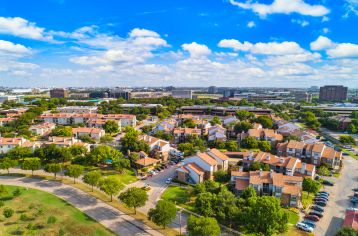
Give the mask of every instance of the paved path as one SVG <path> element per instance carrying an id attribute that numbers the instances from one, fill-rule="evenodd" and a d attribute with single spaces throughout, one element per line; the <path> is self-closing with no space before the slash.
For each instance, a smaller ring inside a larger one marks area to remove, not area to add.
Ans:
<path id="1" fill-rule="evenodd" d="M 317 227 L 313 232 L 315 236 L 330 236 L 334 235 L 339 230 L 342 225 L 345 215 L 345 210 L 350 207 L 353 207 L 353 204 L 349 202 L 349 197 L 353 195 L 352 189 L 358 187 L 358 161 L 352 157 L 348 156 L 343 161 L 343 168 L 341 176 L 338 178 L 334 178 L 335 186 L 331 187 L 326 186 L 324 190 L 330 192 L 330 199 L 327 206 L 325 211 L 324 216 L 317 225 Z"/>
<path id="2" fill-rule="evenodd" d="M 163 235 L 158 231 L 153 229 L 141 222 L 111 206 L 74 187 L 58 182 L 32 178 L 22 177 L 0 176 L 0 184 L 14 185 L 32 188 L 51 193 L 65 200 L 106 227 L 118 235 L 126 236 L 129 235 L 151 235 L 156 236 Z"/>

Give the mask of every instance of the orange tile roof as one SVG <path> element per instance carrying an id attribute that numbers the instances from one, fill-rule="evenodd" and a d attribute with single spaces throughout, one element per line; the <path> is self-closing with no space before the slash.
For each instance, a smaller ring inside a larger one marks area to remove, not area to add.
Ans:
<path id="1" fill-rule="evenodd" d="M 270 172 L 268 171 L 263 171 L 257 170 L 259 171 L 251 171 L 249 172 L 250 178 L 250 184 L 259 185 L 257 184 L 267 183 L 271 183 Z M 260 173 L 261 171 L 261 175 L 260 177 Z"/>
<path id="2" fill-rule="evenodd" d="M 194 163 L 189 163 L 185 165 L 187 166 L 187 167 L 191 169 L 199 175 L 202 175 L 200 176 L 204 175 L 205 171 L 196 164 Z"/>
<path id="3" fill-rule="evenodd" d="M 210 165 L 216 165 L 218 164 L 216 160 L 209 156 L 208 154 L 204 153 L 198 153 L 197 156 Z"/>
<path id="4" fill-rule="evenodd" d="M 22 138 L 0 138 L 0 145 L 20 145 L 22 141 Z"/>
<path id="5" fill-rule="evenodd" d="M 299 195 L 301 191 L 301 187 L 297 185 L 295 185 L 285 184 L 283 189 L 283 193 L 297 196 Z"/>
<path id="6" fill-rule="evenodd" d="M 249 177 L 249 172 L 235 171 L 231 171 L 231 176 L 242 177 Z"/>
<path id="7" fill-rule="evenodd" d="M 249 186 L 249 182 L 248 180 L 238 179 L 235 181 L 235 189 L 239 190 L 243 190 L 247 188 Z"/>
<path id="8" fill-rule="evenodd" d="M 136 164 L 143 166 L 147 166 L 155 164 L 159 162 L 159 160 L 153 158 L 147 157 L 146 158 L 142 158 L 136 161 Z"/>
<path id="9" fill-rule="evenodd" d="M 322 143 L 316 143 L 313 145 L 312 152 L 322 153 L 321 152 L 325 149 L 325 145 Z"/>
<path id="10" fill-rule="evenodd" d="M 98 128 L 91 128 L 83 127 L 79 127 L 77 128 L 73 128 L 72 131 L 73 134 L 82 133 L 88 133 L 101 134 L 99 133 L 103 132 L 103 130 Z"/>
<path id="11" fill-rule="evenodd" d="M 249 129 L 248 132 L 247 132 L 249 136 L 259 138 L 261 137 L 261 130 L 253 129 Z"/>
<path id="12" fill-rule="evenodd" d="M 219 149 L 214 148 L 209 151 L 215 155 L 215 156 L 224 161 L 229 160 L 229 157 L 227 156 L 223 153 L 218 150 Z"/>

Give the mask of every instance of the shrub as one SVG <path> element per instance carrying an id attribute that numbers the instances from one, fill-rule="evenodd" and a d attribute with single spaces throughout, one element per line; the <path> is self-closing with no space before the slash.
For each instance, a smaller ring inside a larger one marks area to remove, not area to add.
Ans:
<path id="1" fill-rule="evenodd" d="M 5 218 L 9 218 L 14 214 L 14 210 L 10 208 L 6 208 L 3 210 L 3 214 Z"/>
<path id="2" fill-rule="evenodd" d="M 20 215 L 20 219 L 21 221 L 25 221 L 29 220 L 29 217 L 25 214 L 24 213 Z"/>
<path id="3" fill-rule="evenodd" d="M 13 192 L 13 196 L 16 197 L 20 196 L 21 194 L 21 192 L 19 188 L 16 188 Z"/>
<path id="4" fill-rule="evenodd" d="M 52 224 L 56 223 L 57 219 L 56 217 L 51 215 L 51 216 L 48 217 L 47 222 L 48 224 Z"/>
<path id="5" fill-rule="evenodd" d="M 4 206 L 4 202 L 2 201 L 0 201 L 0 208 Z"/>

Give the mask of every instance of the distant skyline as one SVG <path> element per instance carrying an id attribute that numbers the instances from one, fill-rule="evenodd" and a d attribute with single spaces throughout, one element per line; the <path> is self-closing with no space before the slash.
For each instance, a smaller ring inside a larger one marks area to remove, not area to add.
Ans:
<path id="1" fill-rule="evenodd" d="M 358 0 L 194 0 L 119 1 L 109 0 L 74 1 L 66 0 L 40 0 L 36 1 L 2 0 L 0 7 L 0 86 L 17 87 L 53 87 L 172 86 L 180 86 L 265 87 L 304 87 L 330 85 L 341 85 L 358 89 Z"/>

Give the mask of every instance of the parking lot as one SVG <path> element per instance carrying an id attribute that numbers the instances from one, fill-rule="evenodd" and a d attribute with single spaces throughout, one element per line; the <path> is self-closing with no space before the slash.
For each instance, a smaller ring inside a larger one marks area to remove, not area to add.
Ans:
<path id="1" fill-rule="evenodd" d="M 353 193 L 352 189 L 358 187 L 358 161 L 352 157 L 348 156 L 343 161 L 343 168 L 341 176 L 338 178 L 329 178 L 335 182 L 335 186 L 331 187 L 326 185 L 323 190 L 330 193 L 329 201 L 325 210 L 323 218 L 317 223 L 317 227 L 313 231 L 314 235 L 321 236 L 330 236 L 334 235 L 340 228 L 343 222 L 345 215 L 345 210 L 350 207 L 355 207 L 349 200 Z"/>

